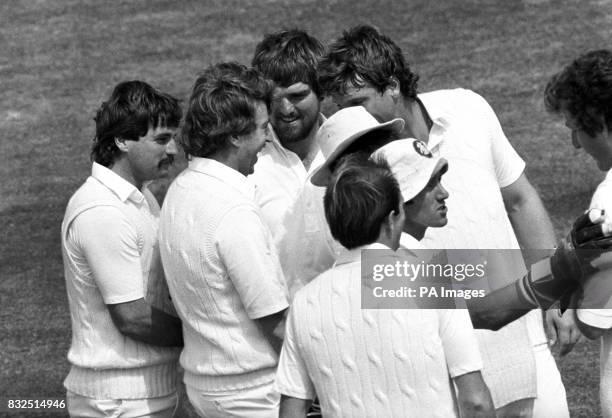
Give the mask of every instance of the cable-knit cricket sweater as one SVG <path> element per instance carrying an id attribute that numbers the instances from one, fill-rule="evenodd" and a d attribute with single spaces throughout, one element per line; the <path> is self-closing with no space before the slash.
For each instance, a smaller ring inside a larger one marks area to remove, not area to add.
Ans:
<path id="1" fill-rule="evenodd" d="M 98 399 L 134 399 L 166 396 L 176 391 L 178 359 L 180 348 L 154 346 L 126 337 L 116 328 L 106 305 L 132 301 L 144 297 L 147 302 L 169 313 L 174 313 L 163 275 L 157 237 L 159 207 L 151 193 L 145 189 L 143 193 L 106 167 L 93 163 L 92 174 L 69 201 L 62 226 L 62 246 L 66 284 L 72 324 L 72 339 L 68 359 L 72 366 L 64 384 L 67 389 L 80 395 Z"/>
<path id="2" fill-rule="evenodd" d="M 286 287 L 270 233 L 254 200 L 254 188 L 240 172 L 212 159 L 193 157 L 188 166 L 175 180 L 168 190 L 160 216 L 160 250 L 170 292 L 177 311 L 182 320 L 185 346 L 181 356 L 181 364 L 185 370 L 184 380 L 187 385 L 204 393 L 234 392 L 270 383 L 274 380 L 278 357 L 260 329 L 255 320 L 282 311 L 288 307 Z"/>
<path id="3" fill-rule="evenodd" d="M 323 415 L 329 417 L 452 417 L 457 415 L 452 384 L 450 378 L 481 369 L 482 365 L 475 336 L 467 311 L 462 310 L 408 309 L 361 309 L 361 267 L 360 258 L 363 247 L 342 255 L 334 267 L 316 278 L 297 293 L 290 310 L 285 339 L 277 373 L 277 387 L 282 394 L 302 399 L 313 399 L 316 393 L 321 403 Z M 364 248 L 387 248 L 374 244 Z"/>

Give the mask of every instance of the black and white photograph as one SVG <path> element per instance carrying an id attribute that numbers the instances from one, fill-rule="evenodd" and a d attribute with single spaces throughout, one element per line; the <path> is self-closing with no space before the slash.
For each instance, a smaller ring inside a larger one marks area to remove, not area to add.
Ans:
<path id="1" fill-rule="evenodd" d="M 2 171 L 0 210 L 0 417 L 296 418 L 301 417 L 612 418 L 612 0 L 176 0 L 8 0 L 0 3 L 0 112 Z"/>

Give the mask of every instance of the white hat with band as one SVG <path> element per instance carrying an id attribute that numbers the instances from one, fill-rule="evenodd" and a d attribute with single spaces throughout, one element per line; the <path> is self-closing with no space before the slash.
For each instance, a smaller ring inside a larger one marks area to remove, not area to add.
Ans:
<path id="1" fill-rule="evenodd" d="M 380 123 L 362 106 L 346 107 L 338 111 L 325 121 L 319 129 L 317 133 L 317 140 L 323 155 L 326 159 L 324 163 L 314 172 L 311 178 L 311 182 L 315 185 L 320 186 L 326 186 L 331 176 L 330 165 L 353 143 L 359 138 L 367 133 L 378 130 L 386 130 L 398 134 L 403 130 L 404 124 L 404 119 L 397 118 L 385 123 Z"/>

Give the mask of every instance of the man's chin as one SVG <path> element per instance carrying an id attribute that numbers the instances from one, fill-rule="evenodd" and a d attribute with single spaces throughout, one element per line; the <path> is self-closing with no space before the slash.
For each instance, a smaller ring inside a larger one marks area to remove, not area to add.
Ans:
<path id="1" fill-rule="evenodd" d="M 612 164 L 607 162 L 597 160 L 597 165 L 599 169 L 600 170 L 605 172 L 609 171 L 612 167 Z"/>
<path id="2" fill-rule="evenodd" d="M 170 173 L 168 168 L 163 168 L 158 170 L 158 174 L 156 179 L 166 179 L 170 177 Z"/>
<path id="3" fill-rule="evenodd" d="M 293 126 L 281 125 L 275 132 L 281 144 L 295 143 L 303 140 L 307 137 L 309 130 L 303 128 L 302 125 L 297 126 Z"/>

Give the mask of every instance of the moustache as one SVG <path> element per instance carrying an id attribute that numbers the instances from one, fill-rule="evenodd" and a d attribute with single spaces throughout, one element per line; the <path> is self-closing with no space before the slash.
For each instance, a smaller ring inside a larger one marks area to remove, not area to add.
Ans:
<path id="1" fill-rule="evenodd" d="M 163 168 L 164 166 L 168 166 L 172 165 L 174 161 L 174 157 L 173 155 L 169 155 L 168 157 L 160 161 L 158 165 L 158 168 Z"/>

